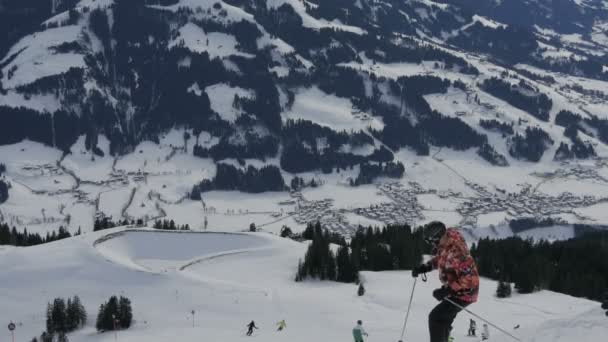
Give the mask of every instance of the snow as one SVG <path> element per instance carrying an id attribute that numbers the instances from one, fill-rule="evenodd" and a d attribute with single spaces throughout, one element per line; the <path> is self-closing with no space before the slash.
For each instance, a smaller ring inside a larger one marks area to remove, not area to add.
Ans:
<path id="1" fill-rule="evenodd" d="M 531 239 L 537 241 L 541 239 L 552 241 L 559 240 L 565 240 L 570 239 L 575 237 L 575 232 L 573 226 L 555 226 L 551 227 L 544 227 L 536 228 L 519 233 L 517 235 L 524 239 Z"/>
<path id="2" fill-rule="evenodd" d="M 371 116 L 362 112 L 359 120 L 356 116 L 355 110 L 352 103 L 349 99 L 341 98 L 325 93 L 317 87 L 312 87 L 307 89 L 301 89 L 296 92 L 296 96 L 294 104 L 290 110 L 282 114 L 285 121 L 289 119 L 296 120 L 300 119 L 311 121 L 322 126 L 329 127 L 338 131 L 364 130 L 370 127 L 377 129 L 382 129 L 383 125 L 380 119 Z"/>
<path id="3" fill-rule="evenodd" d="M 368 34 L 367 32 L 360 27 L 345 25 L 338 20 L 334 20 L 330 22 L 324 19 L 318 19 L 313 17 L 307 13 L 303 2 L 296 0 L 267 0 L 265 5 L 269 8 L 278 8 L 285 4 L 290 5 L 298 15 L 302 18 L 303 26 L 314 29 L 331 28 L 360 35 Z"/>
<path id="4" fill-rule="evenodd" d="M 190 50 L 197 53 L 207 52 L 210 58 L 224 58 L 232 56 L 240 56 L 250 58 L 255 57 L 250 54 L 239 52 L 237 48 L 238 43 L 235 36 L 219 32 L 210 32 L 206 33 L 202 28 L 193 23 L 188 23 L 179 29 L 179 35 L 170 42 L 169 47 L 184 46 Z"/>
<path id="5" fill-rule="evenodd" d="M 243 114 L 243 111 L 239 108 L 234 108 L 233 103 L 235 96 L 242 98 L 252 99 L 256 96 L 254 91 L 238 87 L 232 87 L 226 84 L 222 83 L 206 87 L 205 90 L 211 102 L 211 109 L 220 115 L 221 119 L 233 124 L 239 116 Z"/>
<path id="6" fill-rule="evenodd" d="M 364 217 L 356 214 L 350 213 L 346 213 L 345 216 L 346 220 L 350 223 L 356 226 L 367 227 L 383 227 L 385 224 L 382 222 Z"/>
<path id="7" fill-rule="evenodd" d="M 4 63 L 15 54 L 16 58 L 6 65 L 2 70 L 3 75 L 2 82 L 4 88 L 11 89 L 31 83 L 41 78 L 49 76 L 58 75 L 66 72 L 71 68 L 85 68 L 84 55 L 73 53 L 56 53 L 51 50 L 52 47 L 57 46 L 63 43 L 68 43 L 80 40 L 81 30 L 81 26 L 65 26 L 34 33 L 25 37 L 12 47 L 7 55 L 0 63 Z"/>
<path id="8" fill-rule="evenodd" d="M 346 185 L 327 183 L 321 187 L 313 188 L 307 188 L 302 191 L 303 196 L 308 200 L 318 201 L 325 199 L 330 199 L 334 201 L 334 207 L 341 209 L 348 209 L 364 207 L 385 203 L 390 201 L 388 197 L 378 191 L 375 185 L 364 185 L 356 187 L 351 187 Z"/>
<path id="9" fill-rule="evenodd" d="M 499 23 L 495 21 L 485 17 L 477 15 L 474 15 L 473 18 L 474 22 L 478 22 L 482 24 L 484 26 L 489 27 L 495 29 L 501 28 L 505 28 L 507 25 Z"/>
<path id="10" fill-rule="evenodd" d="M 208 18 L 208 16 L 205 12 L 210 11 L 214 19 L 215 20 L 227 24 L 237 22 L 243 20 L 251 22 L 255 22 L 253 16 L 242 9 L 238 7 L 230 5 L 220 0 L 181 0 L 177 3 L 169 6 L 149 5 L 148 7 L 175 12 L 182 8 L 189 8 L 195 11 L 196 15 L 202 18 Z M 214 6 L 217 3 L 221 5 L 221 9 L 215 9 Z M 219 11 L 226 11 L 226 15 L 219 15 Z"/>
<path id="11" fill-rule="evenodd" d="M 104 135 L 98 135 L 98 146 L 104 153 L 104 157 L 95 156 L 92 151 L 87 151 L 85 145 L 85 136 L 80 136 L 76 143 L 70 149 L 71 153 L 66 156 L 62 164 L 68 169 L 76 173 L 79 178 L 88 181 L 95 182 L 105 178 L 112 172 L 112 166 L 115 159 L 109 155 L 109 141 Z"/>
<path id="12" fill-rule="evenodd" d="M 41 112 L 45 112 L 52 113 L 62 108 L 58 99 L 54 95 L 46 94 L 38 94 L 26 96 L 11 90 L 4 95 L 0 95 L 0 105 L 17 108 L 22 107 L 32 109 Z"/>
<path id="13" fill-rule="evenodd" d="M 86 342 L 109 341 L 114 339 L 113 333 L 95 333 L 94 324 L 98 306 L 111 295 L 123 295 L 132 299 L 135 323 L 131 328 L 118 333 L 119 340 L 155 342 L 178 338 L 181 342 L 200 341 L 201 336 L 217 341 L 239 341 L 244 339 L 245 324 L 254 319 L 258 327 L 253 338 L 271 342 L 286 341 L 331 341 L 350 340 L 353 323 L 361 319 L 373 342 L 399 339 L 404 313 L 414 281 L 409 271 L 379 272 L 361 272 L 367 293 L 361 297 L 356 296 L 357 285 L 315 281 L 293 282 L 293 276 L 299 259 L 304 255 L 306 244 L 263 233 L 247 234 L 191 233 L 149 231 L 130 231 L 120 228 L 93 233 L 32 248 L 2 248 L 0 264 L 4 271 L 0 275 L 2 307 L 0 321 L 17 321 L 16 341 L 27 341 L 44 330 L 46 303 L 56 297 L 79 295 L 89 314 L 89 322 L 86 327 L 68 335 L 70 340 Z M 494 298 L 496 283 L 482 278 L 479 301 L 468 308 L 528 342 L 588 342 L 601 340 L 608 332 L 608 326 L 598 303 L 546 291 L 504 299 Z M 430 292 L 439 286 L 436 272 L 431 272 L 427 283 L 418 280 L 405 340 L 418 341 L 428 340 L 426 319 L 436 302 Z M 464 341 L 470 316 L 462 311 L 454 322 L 453 337 Z M 511 339 L 491 328 L 492 341 L 505 342 Z M 287 330 L 277 333 L 275 325 L 281 319 L 287 320 Z M 511 330 L 516 325 L 522 326 L 517 330 Z M 194 323 L 191 313 L 195 309 Z"/>
<path id="14" fill-rule="evenodd" d="M 430 0 L 416 0 L 416 1 L 424 4 L 432 8 L 433 7 L 437 7 L 443 10 L 446 10 L 449 6 L 449 4 L 435 2 Z"/>

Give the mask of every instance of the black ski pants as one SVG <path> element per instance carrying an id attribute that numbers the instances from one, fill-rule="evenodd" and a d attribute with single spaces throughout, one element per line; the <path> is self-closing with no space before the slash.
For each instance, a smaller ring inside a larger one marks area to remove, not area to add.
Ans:
<path id="1" fill-rule="evenodd" d="M 456 316 L 460 311 L 462 310 L 444 299 L 429 313 L 429 322 L 430 342 L 448 342 L 449 335 L 452 327 L 451 326 Z M 456 299 L 451 300 L 463 307 L 465 307 L 470 304 Z"/>

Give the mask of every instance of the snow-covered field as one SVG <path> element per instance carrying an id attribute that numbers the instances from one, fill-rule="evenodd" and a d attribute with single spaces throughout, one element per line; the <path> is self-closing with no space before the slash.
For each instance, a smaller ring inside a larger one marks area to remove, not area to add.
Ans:
<path id="1" fill-rule="evenodd" d="M 349 341 L 355 320 L 361 319 L 370 335 L 368 341 L 398 341 L 405 311 L 413 282 L 409 272 L 363 272 L 362 277 L 367 291 L 363 297 L 357 297 L 357 285 L 311 281 L 296 283 L 293 279 L 298 260 L 304 255 L 306 244 L 264 233 L 247 234 L 162 232 L 147 230 L 134 231 L 117 228 L 29 248 L 1 248 L 0 268 L 1 300 L 0 321 L 17 323 L 16 342 L 27 341 L 44 330 L 46 303 L 56 297 L 79 295 L 89 314 L 89 322 L 86 327 L 69 335 L 70 341 L 113 341 L 113 333 L 98 334 L 93 327 L 98 306 L 112 295 L 124 295 L 132 300 L 135 322 L 133 328 L 118 333 L 118 341 L 151 342 L 172 340 L 185 342 L 205 340 L 230 342 L 245 340 L 245 325 L 253 319 L 260 329 L 255 331 L 253 339 L 267 341 Z M 494 281 L 482 280 L 480 298 L 470 309 L 529 342 L 597 342 L 608 333 L 608 325 L 598 303 L 545 291 L 529 295 L 516 295 L 503 301 L 494 297 L 496 286 Z M 436 303 L 430 292 L 440 284 L 432 272 L 427 284 L 418 280 L 405 341 L 428 341 L 426 320 L 428 313 Z M 466 337 L 470 315 L 461 312 L 454 324 L 455 341 L 470 339 Z M 491 341 L 506 342 L 512 340 L 491 328 Z M 287 329 L 276 333 L 276 322 L 286 319 Z M 192 309 L 196 313 L 192 323 Z"/>
<path id="2" fill-rule="evenodd" d="M 491 166 L 472 151 L 460 152 L 447 149 L 432 149 L 430 157 L 420 157 L 407 150 L 400 150 L 394 156 L 405 165 L 405 175 L 401 180 L 381 179 L 375 184 L 353 187 L 349 186 L 349 180 L 357 176 L 358 168 L 328 175 L 311 173 L 298 175 L 307 180 L 316 179 L 320 186 L 295 193 L 281 192 L 258 194 L 247 194 L 236 191 L 215 191 L 202 194 L 202 201 L 191 201 L 188 195 L 194 184 L 214 176 L 217 168 L 212 160 L 194 157 L 191 153 L 192 139 L 184 145 L 183 130 L 173 130 L 162 137 L 160 143 L 143 142 L 130 154 L 116 158 L 108 156 L 108 141 L 101 136 L 99 145 L 106 154 L 105 158 L 94 156 L 83 148 L 84 138 L 79 139 L 72 148 L 72 153 L 63 157 L 59 151 L 28 141 L 0 147 L 0 162 L 7 164 L 6 180 L 11 184 L 8 201 L 0 205 L 0 218 L 12 226 L 43 234 L 63 226 L 74 232 L 78 230 L 91 231 L 96 217 L 104 216 L 111 217 L 113 221 L 142 219 L 150 225 L 157 219 L 173 220 L 178 224 L 189 224 L 193 230 L 203 230 L 207 219 L 207 229 L 232 232 L 247 230 L 251 222 L 269 232 L 278 232 L 285 224 L 296 232 L 302 230 L 308 222 L 320 220 L 342 232 L 353 232 L 360 226 L 378 226 L 396 222 L 416 225 L 435 220 L 480 230 L 478 236 L 484 236 L 483 229 L 492 226 L 502 227 L 508 220 L 536 215 L 558 217 L 570 223 L 603 224 L 608 219 L 605 208 L 608 203 L 608 172 L 603 160 L 565 163 L 547 161 L 539 164 L 516 162 L 514 166 L 504 168 Z M 212 139 L 202 134 L 199 139 L 202 144 L 213 144 Z M 246 165 L 263 166 L 262 161 L 246 160 Z M 410 206 L 398 217 L 391 216 L 392 212 Z M 288 185 L 294 175 L 283 173 L 285 181 Z M 269 159 L 265 163 L 278 164 L 278 159 Z M 229 163 L 239 167 L 236 161 L 224 160 Z M 537 212 L 529 210 L 536 207 L 542 209 Z"/>

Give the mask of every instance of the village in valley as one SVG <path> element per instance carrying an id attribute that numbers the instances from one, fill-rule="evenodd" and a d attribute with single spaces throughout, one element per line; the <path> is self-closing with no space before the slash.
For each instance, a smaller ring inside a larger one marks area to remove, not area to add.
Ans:
<path id="1" fill-rule="evenodd" d="M 539 185 L 520 184 L 520 192 L 512 192 L 496 187 L 492 189 L 466 179 L 464 184 L 473 191 L 474 195 L 465 195 L 459 192 L 428 189 L 413 181 L 405 183 L 395 181 L 381 182 L 376 185 L 378 194 L 385 195 L 390 201 L 357 208 L 336 209 L 332 199 L 309 201 L 299 192 L 291 193 L 297 204 L 293 213 L 286 213 L 294 216 L 296 223 L 301 224 L 319 221 L 329 229 L 337 233 L 350 234 L 356 231 L 360 226 L 352 224 L 345 216 L 348 212 L 382 224 L 406 224 L 413 225 L 428 219 L 423 211 L 433 211 L 433 208 L 425 208 L 418 200 L 419 195 L 435 195 L 440 199 L 453 201 L 457 204 L 454 210 L 462 219 L 458 224 L 465 228 L 473 228 L 479 225 L 478 219 L 480 216 L 494 213 L 504 213 L 509 219 L 526 218 L 545 218 L 552 217 L 560 221 L 560 216 L 568 214 L 576 218 L 580 222 L 593 222 L 594 218 L 583 215 L 576 210 L 608 202 L 608 197 L 574 194 L 570 192 L 564 192 L 557 195 L 551 195 L 538 191 L 538 186 L 549 180 L 565 179 L 596 182 L 608 186 L 608 179 L 599 174 L 596 168 L 577 165 L 572 165 L 552 172 L 532 174 L 539 179 Z M 603 163 L 599 159 L 597 163 Z"/>

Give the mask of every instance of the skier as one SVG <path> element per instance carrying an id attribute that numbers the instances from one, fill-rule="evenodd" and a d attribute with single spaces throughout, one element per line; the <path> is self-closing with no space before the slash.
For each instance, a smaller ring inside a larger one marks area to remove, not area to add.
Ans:
<path id="1" fill-rule="evenodd" d="M 277 323 L 278 328 L 277 331 L 281 331 L 286 328 L 286 324 L 285 320 L 282 320 Z"/>
<path id="2" fill-rule="evenodd" d="M 357 324 L 353 329 L 352 331 L 354 339 L 354 342 L 364 342 L 363 336 L 368 336 L 362 325 L 362 321 L 358 319 Z"/>
<path id="3" fill-rule="evenodd" d="M 454 228 L 447 229 L 443 223 L 435 221 L 426 225 L 423 229 L 424 240 L 433 247 L 434 257 L 428 262 L 417 267 L 411 272 L 414 277 L 435 269 L 439 269 L 439 278 L 443 285 L 442 287 L 433 291 L 433 296 L 441 302 L 429 313 L 429 329 L 431 342 L 447 342 L 452 322 L 461 309 L 449 301 L 452 301 L 463 308 L 477 301 L 479 286 L 479 277 L 476 265 L 461 234 Z"/>
<path id="4" fill-rule="evenodd" d="M 248 327 L 247 336 L 251 336 L 253 333 L 253 328 L 258 329 L 258 327 L 256 326 L 254 321 L 253 320 L 246 326 Z"/>
<path id="5" fill-rule="evenodd" d="M 482 337 L 482 341 L 488 340 L 490 336 L 489 329 L 487 324 L 483 324 L 483 330 L 481 335 Z"/>
<path id="6" fill-rule="evenodd" d="M 468 334 L 468 336 L 476 336 L 476 322 L 472 319 L 470 319 L 470 324 Z"/>

